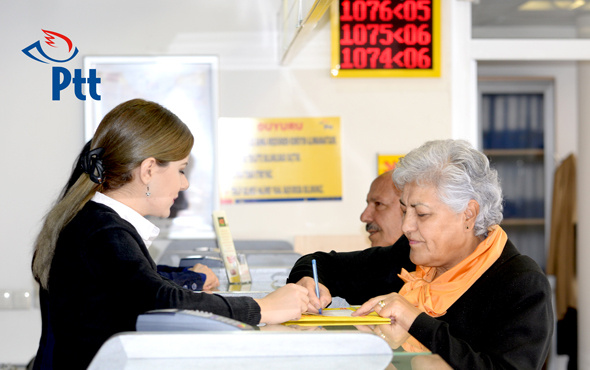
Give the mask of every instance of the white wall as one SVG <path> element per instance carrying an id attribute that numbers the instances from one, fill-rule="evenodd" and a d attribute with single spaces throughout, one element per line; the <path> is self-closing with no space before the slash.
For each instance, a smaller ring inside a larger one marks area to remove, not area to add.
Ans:
<path id="1" fill-rule="evenodd" d="M 590 258 L 590 209 L 588 205 L 590 201 L 590 194 L 585 190 L 590 180 L 590 167 L 588 163 L 590 159 L 590 149 L 587 144 L 590 137 L 590 105 L 583 102 L 588 102 L 590 98 L 590 61 L 579 62 L 579 89 L 578 93 L 580 98 L 579 115 L 580 115 L 578 140 L 579 144 L 579 154 L 577 160 L 577 214 L 578 218 L 577 231 L 577 261 L 576 265 L 578 289 L 578 365 L 580 369 L 590 368 L 590 354 L 587 350 L 590 346 L 590 273 L 586 267 Z"/>
<path id="2" fill-rule="evenodd" d="M 295 235 L 316 234 L 362 234 L 363 227 L 358 218 L 364 206 L 368 186 L 376 174 L 376 153 L 403 153 L 430 139 L 451 137 L 451 52 L 454 40 L 449 33 L 453 16 L 449 2 L 443 2 L 443 62 L 441 79 L 332 79 L 329 74 L 330 39 L 328 23 L 324 21 L 318 33 L 289 66 L 278 66 L 276 54 L 276 16 L 281 0 L 177 0 L 173 2 L 161 0 L 99 1 L 54 0 L 50 2 L 0 0 L 0 32 L 3 42 L 0 54 L 0 166 L 2 170 L 0 192 L 0 289 L 32 289 L 34 285 L 30 273 L 31 247 L 41 219 L 67 179 L 74 159 L 83 143 L 83 103 L 70 94 L 64 94 L 60 102 L 51 101 L 51 82 L 50 67 L 27 58 L 20 50 L 42 37 L 41 28 L 66 34 L 80 50 L 80 55 L 67 64 L 70 69 L 82 67 L 83 55 L 124 55 L 195 54 L 220 56 L 220 115 L 230 117 L 341 116 L 343 200 L 338 202 L 308 202 L 304 203 L 236 205 L 226 207 L 235 238 L 278 238 L 292 241 Z M 35 353 L 40 332 L 38 310 L 0 310 L 0 362 L 24 363 Z"/>

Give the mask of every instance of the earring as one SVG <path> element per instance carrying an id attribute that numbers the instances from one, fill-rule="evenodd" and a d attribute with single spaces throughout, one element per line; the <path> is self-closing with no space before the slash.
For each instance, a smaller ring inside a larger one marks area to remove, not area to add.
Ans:
<path id="1" fill-rule="evenodd" d="M 149 186 L 147 186 L 146 196 L 149 197 L 151 194 L 149 188 Z"/>

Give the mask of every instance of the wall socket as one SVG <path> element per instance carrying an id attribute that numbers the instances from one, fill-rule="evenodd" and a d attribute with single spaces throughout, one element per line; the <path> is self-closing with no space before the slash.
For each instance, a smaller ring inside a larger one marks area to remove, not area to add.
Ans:
<path id="1" fill-rule="evenodd" d="M 33 302 L 33 292 L 29 290 L 12 290 L 0 289 L 0 309 L 31 309 Z"/>

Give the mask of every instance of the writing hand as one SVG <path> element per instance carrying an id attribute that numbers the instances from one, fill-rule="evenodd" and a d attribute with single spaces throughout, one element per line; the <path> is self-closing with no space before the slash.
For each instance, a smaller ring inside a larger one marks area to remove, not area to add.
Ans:
<path id="1" fill-rule="evenodd" d="M 316 294 L 315 287 L 315 282 L 313 278 L 309 277 L 304 277 L 295 284 L 303 287 L 307 289 L 309 299 L 309 303 L 307 311 L 313 313 L 319 313 L 319 309 L 327 307 L 331 303 L 332 297 L 329 289 L 322 284 L 318 282 L 320 294 L 319 300 Z"/>

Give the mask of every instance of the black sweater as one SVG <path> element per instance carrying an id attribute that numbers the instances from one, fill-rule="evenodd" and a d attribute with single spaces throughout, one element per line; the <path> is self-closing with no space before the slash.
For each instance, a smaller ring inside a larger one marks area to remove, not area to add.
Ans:
<path id="1" fill-rule="evenodd" d="M 60 234 L 51 267 L 48 288 L 46 312 L 42 312 L 43 320 L 50 318 L 50 325 L 44 325 L 44 329 L 51 330 L 45 338 L 56 338 L 53 353 L 53 367 L 58 368 L 86 368 L 99 348 L 111 336 L 122 331 L 134 331 L 137 316 L 149 310 L 168 308 L 198 309 L 229 317 L 254 325 L 260 322 L 260 306 L 250 297 L 228 298 L 212 294 L 192 292 L 159 275 L 142 239 L 131 224 L 121 218 L 109 207 L 89 201 Z M 39 355 L 48 352 L 40 348 Z M 50 345 L 42 342 L 39 347 Z"/>
<path id="2" fill-rule="evenodd" d="M 519 253 L 511 242 L 507 242 L 500 257 L 447 311 L 443 317 L 433 318 L 424 313 L 420 314 L 411 326 L 409 333 L 434 353 L 440 355 L 453 369 L 541 369 L 547 356 L 553 329 L 553 316 L 550 285 L 544 273 L 532 259 Z M 332 295 L 344 298 L 351 304 L 361 304 L 373 297 L 399 291 L 404 282 L 397 275 L 402 267 L 414 272 L 415 268 L 409 261 L 409 247 L 407 239 L 402 236 L 394 246 L 385 248 L 376 247 L 357 252 L 337 253 L 325 253 L 319 252 L 305 256 L 298 260 L 289 277 L 288 282 L 297 282 L 301 277 L 312 276 L 310 259 L 317 258 L 319 280 L 330 289 Z"/>
<path id="3" fill-rule="evenodd" d="M 408 332 L 434 353 L 438 354 L 454 369 L 541 369 L 547 356 L 553 331 L 553 315 L 550 285 L 544 273 L 532 259 L 519 253 L 510 241 L 507 241 L 501 256 L 447 311 L 443 317 L 433 318 L 423 313 L 419 315 Z"/>
<path id="4" fill-rule="evenodd" d="M 404 283 L 398 276 L 402 267 L 411 272 L 415 270 L 415 266 L 409 259 L 410 248 L 406 237 L 402 236 L 393 246 L 385 247 L 372 247 L 361 251 L 349 252 L 318 252 L 301 257 L 295 264 L 288 278 L 287 283 L 294 283 L 306 276 L 313 277 L 311 261 L 316 258 L 319 282 L 329 289 L 332 296 L 346 299 L 349 304 L 359 305 L 373 297 L 399 291 Z"/>

